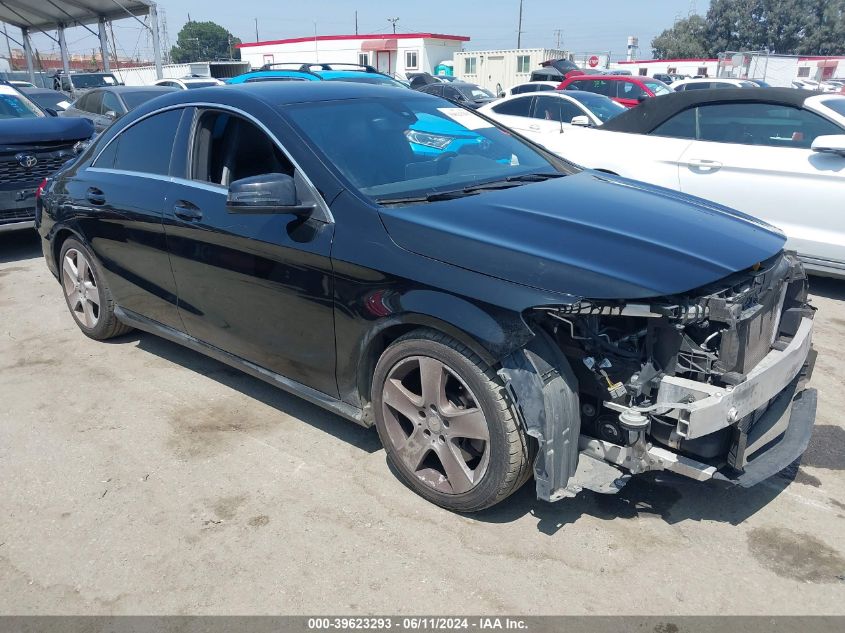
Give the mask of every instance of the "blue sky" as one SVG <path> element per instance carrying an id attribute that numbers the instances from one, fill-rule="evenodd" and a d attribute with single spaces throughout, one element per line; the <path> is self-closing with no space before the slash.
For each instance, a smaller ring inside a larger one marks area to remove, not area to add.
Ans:
<path id="1" fill-rule="evenodd" d="M 177 33 L 187 20 L 215 21 L 245 41 L 255 41 L 254 18 L 258 18 L 259 37 L 263 40 L 312 35 L 316 21 L 319 34 L 354 33 L 354 14 L 357 8 L 359 33 L 389 32 L 392 28 L 387 18 L 398 17 L 397 32 L 436 32 L 471 36 L 468 49 L 514 48 L 516 44 L 519 0 L 394 0 L 390 2 L 368 2 L 348 0 L 317 0 L 313 2 L 297 2 L 257 0 L 157 0 L 165 15 L 170 43 L 175 43 Z M 562 48 L 576 52 L 611 52 L 614 59 L 624 56 L 626 37 L 635 34 L 640 40 L 640 57 L 651 57 L 650 43 L 653 37 L 692 10 L 704 14 L 710 0 L 600 0 L 596 2 L 565 0 L 524 0 L 522 46 L 527 47 L 556 47 L 556 30 L 560 30 Z M 137 23 L 128 19 L 113 23 L 119 54 L 151 56 L 150 40 Z M 83 29 L 76 28 L 67 32 L 69 47 L 76 52 L 88 52 L 99 43 Z M 43 35 L 33 38 L 38 49 L 48 51 L 56 46 Z"/>

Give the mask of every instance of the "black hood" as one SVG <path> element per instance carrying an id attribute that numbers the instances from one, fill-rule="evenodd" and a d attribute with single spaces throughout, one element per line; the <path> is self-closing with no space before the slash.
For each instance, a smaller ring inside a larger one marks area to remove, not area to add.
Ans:
<path id="1" fill-rule="evenodd" d="M 401 247 L 427 257 L 498 278 L 544 290 L 597 299 L 637 299 L 682 293 L 721 279 L 771 257 L 782 249 L 786 239 L 778 229 L 747 215 L 693 197 L 643 183 L 589 171 L 574 175 L 452 200 L 380 210 L 391 238 Z"/>
<path id="2" fill-rule="evenodd" d="M 67 117 L 69 118 L 48 116 L 36 118 L 0 120 L 0 146 L 11 145 L 86 140 L 94 134 L 94 127 L 91 121 L 85 118 Z"/>

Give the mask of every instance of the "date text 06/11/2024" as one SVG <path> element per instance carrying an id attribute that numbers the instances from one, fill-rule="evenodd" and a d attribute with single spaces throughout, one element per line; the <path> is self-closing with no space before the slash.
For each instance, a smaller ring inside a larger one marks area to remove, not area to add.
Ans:
<path id="1" fill-rule="evenodd" d="M 504 617 L 480 617 L 476 618 L 458 617 L 438 617 L 434 616 L 418 617 L 372 617 L 317 617 L 308 619 L 307 626 L 308 630 L 389 630 L 393 629 L 413 631 L 444 630 L 527 630 L 527 624 L 523 619 Z"/>

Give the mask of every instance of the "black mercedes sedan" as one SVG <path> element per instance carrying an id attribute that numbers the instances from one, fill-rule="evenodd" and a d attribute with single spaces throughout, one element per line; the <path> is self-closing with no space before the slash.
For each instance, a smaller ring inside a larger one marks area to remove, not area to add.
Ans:
<path id="1" fill-rule="evenodd" d="M 806 447 L 815 418 L 815 391 L 804 387 L 812 365 L 813 309 L 807 304 L 806 275 L 777 228 L 699 199 L 569 164 L 476 113 L 429 94 L 345 82 L 273 82 L 176 92 L 141 106 L 110 127 L 75 162 L 49 181 L 39 202 L 38 226 L 47 265 L 59 282 L 71 315 L 84 334 L 102 341 L 138 328 L 192 348 L 364 425 L 374 425 L 401 480 L 426 499 L 455 511 L 476 511 L 501 501 L 534 476 L 538 498 L 553 502 L 585 488 L 612 493 L 634 473 L 667 469 L 698 480 L 721 479 L 748 487 L 788 466 Z"/>

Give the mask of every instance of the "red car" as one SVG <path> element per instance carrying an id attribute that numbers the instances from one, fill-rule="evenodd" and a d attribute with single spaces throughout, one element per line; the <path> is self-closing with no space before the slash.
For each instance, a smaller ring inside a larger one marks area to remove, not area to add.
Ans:
<path id="1" fill-rule="evenodd" d="M 556 90 L 581 90 L 604 95 L 627 107 L 634 107 L 647 98 L 664 94 L 672 94 L 671 88 L 657 79 L 646 77 L 623 75 L 576 75 L 568 77 L 558 86 Z"/>

